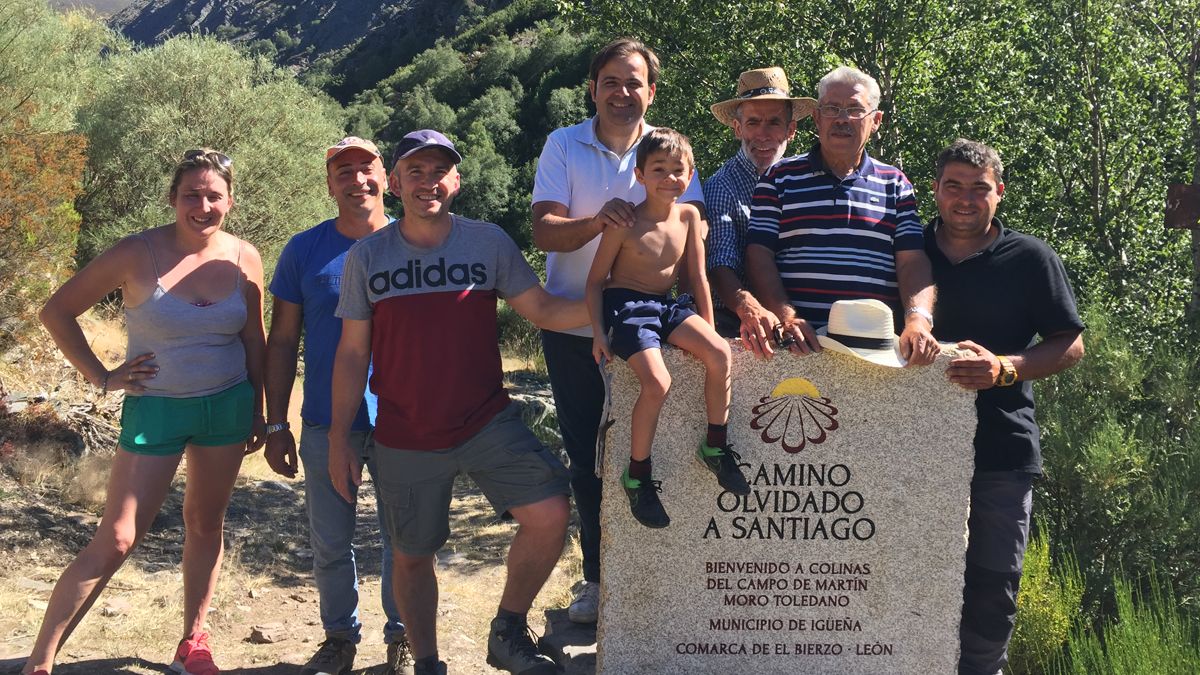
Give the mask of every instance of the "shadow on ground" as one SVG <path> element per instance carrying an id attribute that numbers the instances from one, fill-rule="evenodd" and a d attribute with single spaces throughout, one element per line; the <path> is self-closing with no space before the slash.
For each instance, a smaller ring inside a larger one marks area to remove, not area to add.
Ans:
<path id="1" fill-rule="evenodd" d="M 153 662 L 135 658 L 119 658 L 115 659 L 103 659 L 85 660 L 62 664 L 55 667 L 55 675 L 144 675 L 148 673 L 169 673 L 169 664 Z M 223 675 L 295 675 L 298 669 L 298 665 L 282 663 L 281 664 L 225 669 L 221 671 Z M 0 674 L 18 674 L 25 660 L 0 660 Z"/>
<path id="2" fill-rule="evenodd" d="M 137 658 L 117 658 L 115 659 L 96 659 L 79 661 L 57 665 L 54 671 L 55 675 L 155 675 L 172 673 L 168 664 L 149 661 Z M 301 665 L 284 663 L 269 665 L 227 668 L 221 670 L 222 675 L 295 675 L 300 669 Z M 0 660 L 0 675 L 17 675 L 24 664 L 24 659 L 17 660 Z M 354 670 L 352 675 L 371 675 L 374 668 L 361 670 Z"/>
<path id="3" fill-rule="evenodd" d="M 226 517 L 227 555 L 235 556 L 243 569 L 268 575 L 281 587 L 308 587 L 311 583 L 312 554 L 309 543 L 303 481 L 251 481 L 236 487 Z M 470 575 L 502 560 L 515 529 L 498 525 L 499 518 L 473 482 L 462 476 L 456 481 L 451 509 L 451 536 L 446 548 L 438 554 L 440 559 L 452 558 L 457 569 Z M 20 500 L 20 506 L 0 503 L 0 545 L 9 550 L 43 547 L 47 538 L 54 539 L 58 549 L 70 557 L 79 552 L 92 538 L 98 520 L 94 515 L 77 512 L 54 497 Z M 179 568 L 183 547 L 183 482 L 176 482 L 146 536 L 127 563 L 149 573 Z M 382 551 L 373 486 L 368 481 L 359 494 L 355 543 L 360 575 L 381 575 Z"/>
<path id="4" fill-rule="evenodd" d="M 80 661 L 73 663 L 59 665 L 55 667 L 55 675 L 141 675 L 147 672 L 167 672 L 168 665 L 148 661 L 136 658 L 121 658 L 119 659 L 101 659 Z M 24 659 L 12 659 L 0 661 L 0 674 L 6 675 L 19 673 L 24 663 Z"/>

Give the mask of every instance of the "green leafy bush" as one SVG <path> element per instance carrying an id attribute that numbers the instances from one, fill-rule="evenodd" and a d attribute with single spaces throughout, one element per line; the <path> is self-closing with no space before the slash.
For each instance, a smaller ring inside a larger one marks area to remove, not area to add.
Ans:
<path id="1" fill-rule="evenodd" d="M 81 257 L 85 261 L 123 236 L 173 220 L 166 196 L 173 167 L 185 150 L 208 145 L 233 157 L 235 207 L 230 214 L 227 229 L 258 246 L 269 274 L 280 249 L 291 235 L 332 215 L 335 207 L 327 195 L 322 150 L 343 136 L 341 106 L 302 87 L 289 72 L 278 70 L 265 60 L 249 58 L 230 46 L 207 38 L 179 37 L 158 46 L 108 59 L 103 82 L 95 98 L 80 109 L 80 126 L 90 140 L 87 180 L 78 205 L 84 219 Z"/>
<path id="2" fill-rule="evenodd" d="M 1012 672 L 1039 675 L 1052 666 L 1067 640 L 1074 619 L 1078 615 L 1083 588 L 1078 569 L 1073 557 L 1067 555 L 1060 566 L 1053 565 L 1049 542 L 1044 535 L 1034 533 L 1027 548 L 1018 600 L 1018 610 L 1015 629 L 1008 650 Z"/>
<path id="3" fill-rule="evenodd" d="M 73 130 L 76 107 L 87 94 L 99 68 L 99 51 L 104 44 L 120 44 L 104 26 L 78 13 L 60 14 L 51 10 L 43 0 L 14 0 L 0 4 L 0 290 L 0 353 L 13 346 L 36 322 L 37 309 L 73 266 L 80 221 L 72 203 L 81 188 L 87 140 Z"/>
<path id="4" fill-rule="evenodd" d="M 1200 671 L 1200 631 L 1195 621 L 1179 609 L 1168 586 L 1151 573 L 1147 579 L 1149 592 L 1140 592 L 1130 583 L 1118 577 L 1114 579 L 1115 619 L 1102 622 L 1101 629 L 1095 630 L 1086 622 L 1081 622 L 1071 631 L 1068 652 L 1059 658 L 1052 672 L 1073 675 L 1193 675 Z"/>
<path id="5" fill-rule="evenodd" d="M 1184 330 L 1148 349 L 1137 346 L 1107 312 L 1094 307 L 1085 312 L 1087 355 L 1078 366 L 1037 384 L 1038 416 L 1042 430 L 1046 477 L 1037 484 L 1036 504 L 1055 551 L 1074 550 L 1086 587 L 1083 606 L 1090 619 L 1113 615 L 1115 591 L 1112 581 L 1121 569 L 1157 569 L 1160 576 L 1179 593 L 1184 603 L 1193 608 L 1200 597 L 1200 517 L 1193 503 L 1200 487 L 1200 359 L 1195 346 Z"/>

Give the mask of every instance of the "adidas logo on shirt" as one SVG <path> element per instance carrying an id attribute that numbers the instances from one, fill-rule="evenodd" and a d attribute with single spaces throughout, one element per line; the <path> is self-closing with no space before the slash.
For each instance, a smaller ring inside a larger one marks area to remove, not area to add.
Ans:
<path id="1" fill-rule="evenodd" d="M 447 265 L 444 257 L 438 259 L 437 263 L 422 268 L 421 260 L 412 259 L 404 266 L 391 271 L 381 271 L 371 276 L 369 282 L 370 289 L 373 294 L 382 295 L 394 290 L 403 290 L 452 286 L 483 285 L 487 283 L 488 277 L 485 264 L 481 262 L 471 264 L 461 263 Z"/>

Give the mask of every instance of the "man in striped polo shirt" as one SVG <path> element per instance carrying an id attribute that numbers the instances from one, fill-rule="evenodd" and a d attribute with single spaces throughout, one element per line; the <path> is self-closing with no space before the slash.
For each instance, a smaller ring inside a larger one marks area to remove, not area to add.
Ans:
<path id="1" fill-rule="evenodd" d="M 911 365 L 931 364 L 939 350 L 931 331 L 935 290 L 911 183 L 899 169 L 874 160 L 865 151 L 866 143 L 881 124 L 880 89 L 874 78 L 852 67 L 840 66 L 823 77 L 818 86 L 818 107 L 813 113 L 819 141 L 809 152 L 779 162 L 761 178 L 753 194 L 747 240 L 746 261 L 751 287 L 763 305 L 780 319 L 783 330 L 795 340 L 792 350 L 800 355 L 820 350 L 815 331 L 827 323 L 830 305 L 837 300 L 871 298 L 882 300 L 904 314 L 899 346 L 902 355 Z"/>

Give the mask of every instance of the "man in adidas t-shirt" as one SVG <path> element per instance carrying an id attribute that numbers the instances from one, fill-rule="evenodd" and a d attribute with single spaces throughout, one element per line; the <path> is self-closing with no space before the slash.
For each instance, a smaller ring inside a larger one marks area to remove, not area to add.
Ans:
<path id="1" fill-rule="evenodd" d="M 461 184 L 456 165 L 462 160 L 451 141 L 434 130 L 410 132 L 397 147 L 389 187 L 403 201 L 404 218 L 359 241 L 347 254 L 337 315 L 344 322 L 333 371 L 333 418 L 330 430 L 330 471 L 333 484 L 349 499 L 351 482 L 360 482 L 361 468 L 346 439 L 372 361 L 371 389 L 379 397 L 375 439 L 380 508 L 393 545 L 393 592 L 407 629 L 418 675 L 446 672 L 438 658 L 436 637 L 437 591 L 434 554 L 449 538 L 449 508 L 454 477 L 467 472 L 497 510 L 520 524 L 508 554 L 508 575 L 488 640 L 488 663 L 494 667 L 532 675 L 558 673 L 557 667 L 538 651 L 526 624 L 526 613 L 561 554 L 568 516 L 569 474 L 529 431 L 504 389 L 497 337 L 496 305 L 498 297 L 539 327 L 563 331 L 589 322 L 584 304 L 547 294 L 515 244 L 498 226 L 451 214 L 450 205 Z"/>

